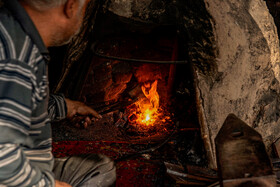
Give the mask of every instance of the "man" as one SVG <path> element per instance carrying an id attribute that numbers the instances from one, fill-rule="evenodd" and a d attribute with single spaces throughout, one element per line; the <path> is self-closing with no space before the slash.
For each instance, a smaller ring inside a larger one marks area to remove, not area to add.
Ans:
<path id="1" fill-rule="evenodd" d="M 79 102 L 66 99 L 61 95 L 55 96 L 51 96 L 49 101 L 47 72 L 48 54 L 46 47 L 62 45 L 70 41 L 73 36 L 78 32 L 81 25 L 87 2 L 84 0 L 4 0 L 4 4 L 0 9 L 0 186 L 58 186 L 109 186 L 115 181 L 115 168 L 113 162 L 106 157 L 99 155 L 87 155 L 56 160 L 53 171 L 53 166 L 54 160 L 51 151 L 51 130 L 49 118 L 54 119 L 62 119 L 66 116 L 80 115 L 100 117 L 95 111 Z M 90 118 L 86 117 L 86 123 L 91 124 Z"/>

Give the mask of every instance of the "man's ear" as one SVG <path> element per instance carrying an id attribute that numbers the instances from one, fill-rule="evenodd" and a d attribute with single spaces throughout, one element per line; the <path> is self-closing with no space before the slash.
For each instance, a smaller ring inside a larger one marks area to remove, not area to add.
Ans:
<path id="1" fill-rule="evenodd" d="M 79 5 L 79 1 L 77 0 L 67 0 L 65 4 L 64 5 L 64 13 L 67 18 L 71 18 L 75 15 Z"/>

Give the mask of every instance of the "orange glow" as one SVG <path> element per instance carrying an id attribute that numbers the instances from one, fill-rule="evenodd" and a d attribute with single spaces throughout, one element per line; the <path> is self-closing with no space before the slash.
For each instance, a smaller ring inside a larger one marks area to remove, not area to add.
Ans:
<path id="1" fill-rule="evenodd" d="M 147 114 L 146 117 L 146 119 L 144 120 L 149 121 L 151 119 L 150 116 L 150 114 Z"/>
<path id="2" fill-rule="evenodd" d="M 142 87 L 143 97 L 136 102 L 131 105 L 127 107 L 126 112 L 128 116 L 128 120 L 130 125 L 136 130 L 140 133 L 166 132 L 169 125 L 172 125 L 172 120 L 170 116 L 171 115 L 168 111 L 164 106 L 159 106 L 159 95 L 157 90 L 158 82 L 156 79 L 154 82 L 151 82 L 143 84 Z"/>
<path id="3" fill-rule="evenodd" d="M 159 96 L 157 90 L 157 80 L 152 83 L 147 83 L 142 86 L 142 90 L 146 98 L 144 98 L 137 102 L 136 104 L 139 110 L 136 121 L 139 125 L 140 124 L 148 126 L 153 125 L 155 121 L 156 121 L 158 117 L 159 101 Z"/>

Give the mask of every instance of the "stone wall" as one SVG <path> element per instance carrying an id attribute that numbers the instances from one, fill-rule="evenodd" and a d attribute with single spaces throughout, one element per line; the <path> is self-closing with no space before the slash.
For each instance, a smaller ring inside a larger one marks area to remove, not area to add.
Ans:
<path id="1" fill-rule="evenodd" d="M 206 75 L 198 68 L 196 68 L 198 97 L 201 114 L 201 118 L 202 131 L 204 131 L 203 138 L 210 144 L 212 161 L 211 165 L 215 168 L 215 151 L 214 140 L 225 119 L 229 113 L 233 113 L 260 132 L 268 149 L 273 141 L 280 136 L 280 114 L 279 55 L 279 42 L 276 28 L 272 17 L 269 12 L 265 3 L 263 0 L 205 0 L 206 7 L 213 19 L 213 26 L 218 54 L 215 63 L 217 66 L 217 73 L 210 75 Z"/>

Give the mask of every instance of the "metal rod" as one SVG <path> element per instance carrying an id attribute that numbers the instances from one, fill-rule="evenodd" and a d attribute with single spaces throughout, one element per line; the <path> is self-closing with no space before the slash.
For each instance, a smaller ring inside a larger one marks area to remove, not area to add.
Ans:
<path id="1" fill-rule="evenodd" d="M 94 55 L 96 55 L 96 56 L 108 59 L 115 60 L 131 62 L 144 63 L 162 64 L 187 64 L 187 60 L 177 61 L 164 61 L 150 60 L 134 59 L 124 58 L 113 56 L 105 55 L 101 54 L 96 50 L 96 46 L 98 42 L 97 42 L 93 44 L 91 48 Z"/>

